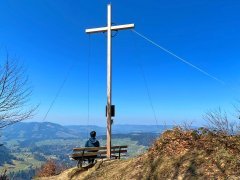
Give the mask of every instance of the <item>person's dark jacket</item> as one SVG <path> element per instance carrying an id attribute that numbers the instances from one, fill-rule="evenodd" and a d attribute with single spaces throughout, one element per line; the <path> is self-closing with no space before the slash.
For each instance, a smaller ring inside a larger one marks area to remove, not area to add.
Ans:
<path id="1" fill-rule="evenodd" d="M 85 143 L 85 147 L 99 147 L 100 145 L 99 141 L 94 137 L 90 137 L 92 138 L 88 138 L 90 139 Z"/>

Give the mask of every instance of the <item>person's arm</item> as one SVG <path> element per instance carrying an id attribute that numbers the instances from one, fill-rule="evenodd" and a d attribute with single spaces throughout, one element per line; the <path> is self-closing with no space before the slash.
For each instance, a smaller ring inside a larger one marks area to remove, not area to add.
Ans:
<path id="1" fill-rule="evenodd" d="M 86 147 L 88 147 L 88 141 L 86 141 L 85 146 Z"/>

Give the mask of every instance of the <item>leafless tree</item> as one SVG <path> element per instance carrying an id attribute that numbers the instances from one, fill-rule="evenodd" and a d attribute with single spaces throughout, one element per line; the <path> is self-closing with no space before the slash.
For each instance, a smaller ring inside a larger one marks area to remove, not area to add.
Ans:
<path id="1" fill-rule="evenodd" d="M 234 115 L 236 118 L 237 119 L 236 126 L 237 133 L 240 134 L 240 100 L 237 100 L 235 104 L 233 104 L 233 106 L 235 110 L 235 114 Z"/>
<path id="2" fill-rule="evenodd" d="M 234 110 L 235 108 L 235 112 L 234 117 L 235 115 L 237 119 L 240 119 L 240 101 L 239 100 L 235 100 L 237 101 L 233 104 Z"/>
<path id="3" fill-rule="evenodd" d="M 235 134 L 236 130 L 236 126 L 235 122 L 230 122 L 226 113 L 226 112 L 221 110 L 221 108 L 219 108 L 215 110 L 211 110 L 204 115 L 203 117 L 208 123 L 207 127 L 211 129 L 216 131 L 221 132 L 228 134 Z"/>
<path id="4" fill-rule="evenodd" d="M 19 62 L 11 59 L 7 56 L 6 60 L 0 64 L 0 129 L 7 126 L 23 120 L 28 119 L 32 117 L 37 107 L 38 106 L 32 106 L 29 104 L 30 100 L 31 99 L 29 99 L 32 93 L 32 89 L 29 85 L 28 80 L 28 78 L 25 73 L 25 69 L 19 64 Z"/>
<path id="5" fill-rule="evenodd" d="M 182 129 L 188 131 L 193 129 L 193 125 L 192 127 L 193 123 L 193 121 L 183 121 L 180 126 Z"/>

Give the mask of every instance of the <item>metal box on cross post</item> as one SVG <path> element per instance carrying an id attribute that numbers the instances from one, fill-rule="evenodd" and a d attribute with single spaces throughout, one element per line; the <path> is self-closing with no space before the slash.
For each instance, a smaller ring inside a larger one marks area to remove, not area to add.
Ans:
<path id="1" fill-rule="evenodd" d="M 115 117 L 115 105 L 111 105 L 111 117 Z M 106 112 L 105 110 L 106 113 L 105 114 L 107 118 L 107 105 L 106 107 Z"/>

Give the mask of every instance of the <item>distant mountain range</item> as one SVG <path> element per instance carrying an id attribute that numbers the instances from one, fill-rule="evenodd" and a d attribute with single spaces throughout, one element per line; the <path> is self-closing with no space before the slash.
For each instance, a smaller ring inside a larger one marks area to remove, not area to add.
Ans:
<path id="1" fill-rule="evenodd" d="M 106 128 L 104 127 L 90 125 L 90 126 L 83 125 L 79 125 L 63 126 L 55 123 L 47 122 L 20 122 L 15 124 L 4 129 L 2 133 L 3 137 L 3 140 L 20 139 L 18 140 L 34 139 L 38 140 L 49 139 L 63 139 L 84 138 L 88 137 L 90 131 L 94 130 L 97 132 L 97 136 L 102 136 L 106 135 Z M 142 125 L 112 125 L 112 134 L 118 134 L 141 133 L 161 133 L 163 130 L 174 127 L 169 125 L 170 126 Z"/>

